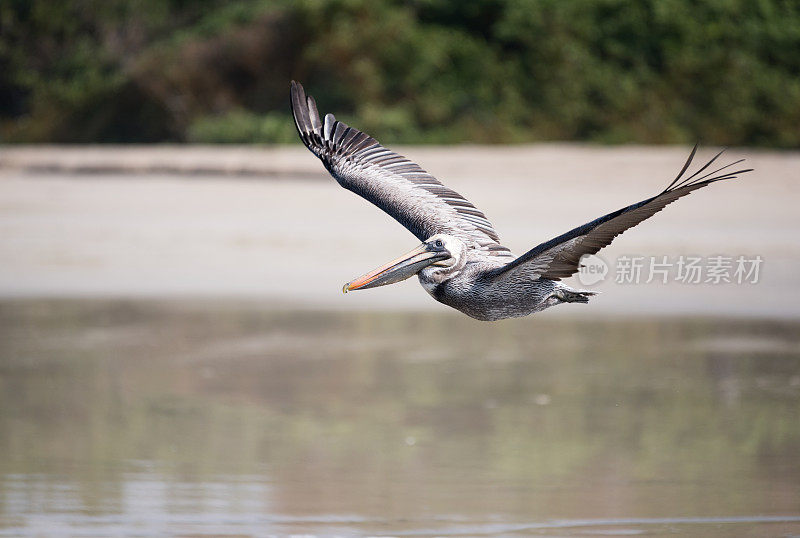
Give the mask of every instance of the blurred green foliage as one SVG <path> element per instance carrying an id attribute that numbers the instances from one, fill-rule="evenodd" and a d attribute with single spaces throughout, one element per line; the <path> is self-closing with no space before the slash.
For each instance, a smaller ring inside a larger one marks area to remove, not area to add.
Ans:
<path id="1" fill-rule="evenodd" d="M 621 0 L 480 0 L 459 3 L 446 0 L 199 0 L 72 0 L 5 0 L 0 5 L 0 135 L 4 141 L 33 142 L 285 142 L 293 140 L 287 99 L 289 79 L 301 80 L 325 112 L 331 111 L 386 142 L 513 142 L 543 140 L 587 140 L 604 142 L 685 143 L 699 140 L 703 143 L 800 147 L 800 2 L 782 0 L 730 0 L 715 2 L 652 0 L 632 3 Z"/>

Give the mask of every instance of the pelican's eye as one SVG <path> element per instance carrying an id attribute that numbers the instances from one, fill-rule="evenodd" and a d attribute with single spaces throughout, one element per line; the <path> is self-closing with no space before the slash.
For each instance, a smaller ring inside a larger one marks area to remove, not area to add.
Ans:
<path id="1" fill-rule="evenodd" d="M 443 248 L 443 242 L 439 239 L 437 239 L 434 244 L 436 248 Z"/>

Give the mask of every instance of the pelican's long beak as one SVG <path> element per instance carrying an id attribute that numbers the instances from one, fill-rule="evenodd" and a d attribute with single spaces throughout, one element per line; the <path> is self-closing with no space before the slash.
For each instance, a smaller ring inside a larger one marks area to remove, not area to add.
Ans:
<path id="1" fill-rule="evenodd" d="M 346 293 L 351 290 L 366 289 L 395 283 L 411 277 L 425 267 L 440 260 L 448 258 L 449 253 L 429 251 L 427 245 L 423 244 L 398 258 L 344 285 L 342 292 Z"/>

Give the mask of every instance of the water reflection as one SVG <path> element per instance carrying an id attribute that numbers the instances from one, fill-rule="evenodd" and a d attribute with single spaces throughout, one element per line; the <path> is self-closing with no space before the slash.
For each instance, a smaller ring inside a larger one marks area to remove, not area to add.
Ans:
<path id="1" fill-rule="evenodd" d="M 0 309 L 0 534 L 253 534 L 301 532 L 320 534 L 464 534 L 628 532 L 668 533 L 701 527 L 703 534 L 800 532 L 800 334 L 797 322 L 652 319 L 595 321 L 546 317 L 486 325 L 455 315 L 289 312 L 261 304 L 62 301 L 1 303 Z"/>

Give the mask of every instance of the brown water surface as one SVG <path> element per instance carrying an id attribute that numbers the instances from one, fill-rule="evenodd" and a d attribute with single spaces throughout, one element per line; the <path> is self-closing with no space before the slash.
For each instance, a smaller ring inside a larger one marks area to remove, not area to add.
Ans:
<path id="1" fill-rule="evenodd" d="M 542 317 L 490 324 L 455 315 L 280 311 L 265 303 L 7 300 L 0 305 L 0 536 L 317 535 L 662 535 L 755 536 L 800 535 L 800 322 L 787 321 L 660 318 L 599 320 Z"/>

